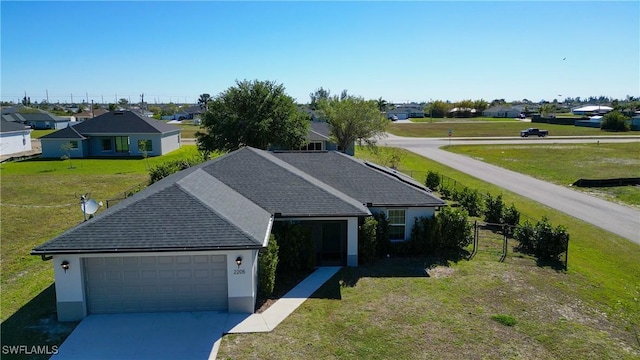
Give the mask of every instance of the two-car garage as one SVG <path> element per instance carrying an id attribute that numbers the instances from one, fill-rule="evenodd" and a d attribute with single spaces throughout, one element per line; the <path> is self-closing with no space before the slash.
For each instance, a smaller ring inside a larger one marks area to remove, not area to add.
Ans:
<path id="1" fill-rule="evenodd" d="M 85 292 L 88 313 L 158 312 L 163 311 L 194 311 L 215 310 L 228 311 L 227 263 L 225 255 L 202 254 L 204 255 L 105 257 L 90 257 L 84 259 Z"/>

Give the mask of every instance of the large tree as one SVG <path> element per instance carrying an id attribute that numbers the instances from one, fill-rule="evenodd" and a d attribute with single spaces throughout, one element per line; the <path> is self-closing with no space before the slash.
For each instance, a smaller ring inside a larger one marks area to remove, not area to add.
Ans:
<path id="1" fill-rule="evenodd" d="M 283 85 L 270 81 L 240 81 L 236 80 L 236 86 L 231 87 L 211 100 L 208 105 L 208 111 L 203 114 L 201 127 L 206 131 L 196 133 L 198 148 L 202 151 L 208 152 L 217 150 L 226 151 L 232 151 L 244 146 L 250 146 L 266 150 L 271 145 L 279 145 L 297 149 L 305 143 L 309 124 L 306 114 L 298 109 L 292 97 L 288 96 Z"/>
<path id="2" fill-rule="evenodd" d="M 313 92 L 309 94 L 310 98 L 310 102 L 309 106 L 312 110 L 316 110 L 318 106 L 319 101 L 328 99 L 330 95 L 330 90 L 326 90 L 322 87 L 320 87 Z"/>
<path id="3" fill-rule="evenodd" d="M 341 147 L 341 151 L 345 152 L 351 147 L 354 142 L 363 143 L 373 146 L 376 142 L 376 137 L 384 136 L 388 121 L 379 110 L 376 100 L 365 100 L 360 97 L 349 95 L 341 99 L 336 96 L 319 102 L 319 113 L 321 118 L 328 122 L 331 138 Z"/>

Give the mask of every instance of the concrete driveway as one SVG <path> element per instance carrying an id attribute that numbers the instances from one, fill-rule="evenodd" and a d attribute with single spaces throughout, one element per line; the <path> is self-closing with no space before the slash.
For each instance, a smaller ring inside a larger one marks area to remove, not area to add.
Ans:
<path id="1" fill-rule="evenodd" d="M 58 354 L 50 358 L 54 360 L 69 359 L 127 359 L 131 360 L 144 359 L 216 359 L 217 347 L 225 329 L 228 314 L 224 312 L 177 312 L 175 313 L 144 313 L 91 315 L 85 318 L 59 348 Z"/>
<path id="2" fill-rule="evenodd" d="M 227 333 L 271 332 L 294 311 L 323 284 L 335 275 L 342 267 L 319 267 L 306 278 L 262 313 L 248 314 L 229 314 L 225 312 L 192 312 L 144 313 L 90 315 L 83 319 L 61 346 L 57 354 L 50 358 L 55 360 L 66 359 L 122 359 L 131 360 L 154 359 L 187 359 L 191 360 L 216 359 L 222 336 Z"/>

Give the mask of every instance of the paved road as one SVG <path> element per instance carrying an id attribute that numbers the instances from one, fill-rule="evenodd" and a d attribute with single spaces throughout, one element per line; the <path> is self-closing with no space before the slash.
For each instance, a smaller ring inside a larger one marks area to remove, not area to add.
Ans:
<path id="1" fill-rule="evenodd" d="M 534 200 L 640 244 L 640 211 L 627 206 L 620 205 L 561 186 L 553 184 L 460 155 L 441 150 L 438 148 L 449 143 L 449 139 L 417 138 L 407 138 L 390 135 L 378 141 L 380 144 L 401 147 L 436 161 L 480 179 L 494 184 Z M 452 140 L 450 144 L 512 144 L 555 143 L 616 142 L 640 142 L 640 137 L 623 137 L 619 138 L 601 137 L 567 139 L 555 138 L 496 138 L 489 140 L 466 139 Z"/>

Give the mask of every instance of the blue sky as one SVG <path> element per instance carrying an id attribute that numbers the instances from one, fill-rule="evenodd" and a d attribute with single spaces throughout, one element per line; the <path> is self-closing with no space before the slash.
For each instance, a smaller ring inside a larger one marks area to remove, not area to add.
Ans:
<path id="1" fill-rule="evenodd" d="M 425 1 L 403 2 L 153 2 L 19 2 L 1 1 L 1 99 L 17 101 L 27 92 L 33 102 L 45 99 L 47 91 L 51 102 L 90 99 L 112 103 L 117 98 L 129 98 L 136 103 L 143 92 L 147 102 L 195 102 L 200 93 L 216 95 L 243 79 L 273 80 L 284 85 L 288 94 L 301 103 L 309 102 L 309 93 L 322 86 L 336 95 L 346 88 L 350 93 L 372 99 L 381 97 L 391 102 L 504 98 L 508 101 L 526 98 L 533 101 L 606 95 L 611 97 L 640 96 L 640 2 L 550 1 L 520 2 L 505 1 L 441 2 Z"/>

